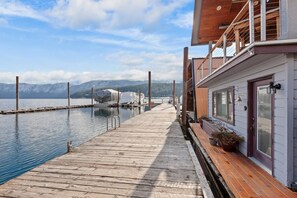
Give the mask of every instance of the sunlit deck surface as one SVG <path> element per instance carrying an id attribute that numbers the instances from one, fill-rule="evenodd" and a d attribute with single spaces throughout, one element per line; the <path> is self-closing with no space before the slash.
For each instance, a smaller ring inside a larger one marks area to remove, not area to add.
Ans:
<path id="1" fill-rule="evenodd" d="M 54 159 L 0 186 L 0 196 L 9 197 L 110 197 L 202 197 L 202 192 L 196 171 L 197 167 L 189 146 L 189 142 L 185 142 L 179 123 L 175 121 L 176 116 L 174 108 L 168 104 L 162 104 L 149 111 L 130 119 L 122 124 L 121 127 L 96 137 L 75 149 L 75 151 Z"/>
<path id="2" fill-rule="evenodd" d="M 222 176 L 227 185 L 234 195 L 236 197 L 240 197 L 244 198 L 249 197 L 276 197 L 274 198 L 285 197 L 292 198 L 297 197 L 297 194 L 293 192 L 284 186 L 265 171 L 259 167 L 249 159 L 240 153 L 238 152 L 225 152 L 222 148 L 215 146 L 210 145 L 209 140 L 208 141 L 209 136 L 201 129 L 200 125 L 195 123 L 190 125 L 203 148 L 215 166 Z"/>

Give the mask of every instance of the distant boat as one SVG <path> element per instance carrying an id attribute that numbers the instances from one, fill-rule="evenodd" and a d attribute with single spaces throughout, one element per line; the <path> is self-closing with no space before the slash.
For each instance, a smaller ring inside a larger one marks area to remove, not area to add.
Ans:
<path id="1" fill-rule="evenodd" d="M 121 94 L 120 105 L 125 105 L 134 106 L 139 105 L 139 101 L 141 106 L 142 103 L 143 105 L 144 99 L 144 94 L 142 93 L 140 93 L 140 100 L 139 97 L 139 93 L 133 92 L 124 92 Z"/>
<path id="2" fill-rule="evenodd" d="M 108 107 L 117 106 L 120 99 L 121 93 L 118 93 L 118 91 L 111 89 L 106 89 L 102 90 L 98 90 L 94 95 L 94 99 L 97 103 L 94 104 L 94 107 Z"/>

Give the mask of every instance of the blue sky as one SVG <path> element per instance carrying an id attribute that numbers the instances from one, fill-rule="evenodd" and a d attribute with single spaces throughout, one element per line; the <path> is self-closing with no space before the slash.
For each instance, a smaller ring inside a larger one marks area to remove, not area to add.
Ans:
<path id="1" fill-rule="evenodd" d="M 190 46 L 193 8 L 194 0 L 0 0 L 0 82 L 7 83 L 14 83 L 16 75 L 20 75 L 21 82 L 31 83 L 51 83 L 68 81 L 81 83 L 91 80 L 123 79 L 136 80 L 147 80 L 147 71 L 151 70 L 153 79 L 170 81 L 175 80 L 180 81 L 182 77 L 182 65 L 183 47 Z M 196 47 L 190 49 L 190 55 L 197 57 L 205 55 L 205 49 Z"/>

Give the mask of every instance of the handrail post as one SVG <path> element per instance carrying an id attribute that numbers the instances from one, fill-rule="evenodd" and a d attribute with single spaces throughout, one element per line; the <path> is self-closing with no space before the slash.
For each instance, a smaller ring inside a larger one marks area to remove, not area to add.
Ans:
<path id="1" fill-rule="evenodd" d="M 223 52 L 224 56 L 223 59 L 223 63 L 226 63 L 227 51 L 226 47 L 227 49 L 227 38 L 225 33 L 223 36 Z"/>
<path id="2" fill-rule="evenodd" d="M 209 41 L 209 63 L 208 61 L 209 65 L 209 73 L 207 74 L 211 74 L 212 72 L 212 46 L 213 42 L 211 41 Z"/>
<path id="3" fill-rule="evenodd" d="M 261 0 L 261 41 L 266 41 L 266 0 Z"/>
<path id="4" fill-rule="evenodd" d="M 116 129 L 116 117 L 113 117 L 113 120 L 115 123 L 114 129 Z"/>
<path id="5" fill-rule="evenodd" d="M 199 81 L 204 78 L 204 63 L 202 63 L 202 70 L 201 74 L 202 72 L 202 78 L 201 75 Z"/>
<path id="6" fill-rule="evenodd" d="M 250 41 L 250 45 L 252 42 L 253 44 L 255 40 L 254 35 L 254 0 L 249 0 L 249 25 Z"/>

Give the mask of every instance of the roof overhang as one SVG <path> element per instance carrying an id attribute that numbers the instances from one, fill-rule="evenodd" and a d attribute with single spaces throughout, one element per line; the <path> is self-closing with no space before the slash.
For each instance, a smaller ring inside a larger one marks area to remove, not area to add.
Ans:
<path id="1" fill-rule="evenodd" d="M 215 0 L 195 0 L 194 12 L 192 32 L 192 36 L 191 45 L 199 45 L 208 44 L 210 40 L 216 42 L 221 36 L 224 32 L 226 27 L 230 24 L 239 12 L 244 5 L 247 0 L 219 0 L 221 1 Z"/>
<path id="2" fill-rule="evenodd" d="M 258 42 L 254 43 L 242 51 L 237 55 L 230 60 L 201 81 L 196 84 L 197 87 L 202 88 L 208 87 L 210 85 L 214 82 L 222 79 L 226 78 L 232 74 L 239 72 L 253 65 L 261 63 L 266 61 L 271 58 L 275 57 L 275 54 L 280 54 L 297 53 L 297 39 L 293 39 L 289 40 L 281 40 L 265 42 Z"/>

